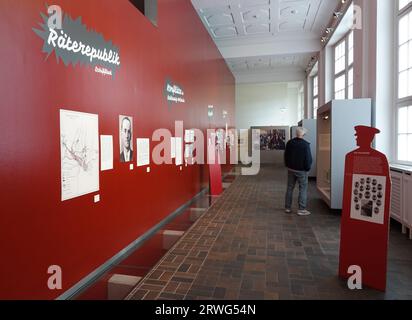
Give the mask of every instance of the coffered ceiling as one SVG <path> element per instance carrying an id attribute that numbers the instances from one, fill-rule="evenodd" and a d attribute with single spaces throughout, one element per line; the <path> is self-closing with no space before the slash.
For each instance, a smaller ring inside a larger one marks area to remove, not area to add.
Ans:
<path id="1" fill-rule="evenodd" d="M 304 71 L 310 59 L 321 47 L 320 39 L 322 32 L 330 20 L 335 9 L 341 0 L 191 0 L 206 28 L 215 42 L 236 78 L 238 82 L 275 81 L 279 78 L 283 80 L 285 75 L 289 77 L 288 81 L 300 80 L 304 79 Z"/>

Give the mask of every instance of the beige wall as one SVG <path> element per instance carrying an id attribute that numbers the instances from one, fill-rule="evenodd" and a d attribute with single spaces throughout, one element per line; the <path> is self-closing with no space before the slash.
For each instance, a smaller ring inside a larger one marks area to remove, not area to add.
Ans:
<path id="1" fill-rule="evenodd" d="M 238 84 L 236 87 L 236 124 L 238 129 L 248 129 L 253 126 L 290 126 L 295 125 L 302 119 L 298 119 L 298 109 L 301 102 L 299 100 L 299 90 L 301 83 L 275 83 L 253 84 Z"/>

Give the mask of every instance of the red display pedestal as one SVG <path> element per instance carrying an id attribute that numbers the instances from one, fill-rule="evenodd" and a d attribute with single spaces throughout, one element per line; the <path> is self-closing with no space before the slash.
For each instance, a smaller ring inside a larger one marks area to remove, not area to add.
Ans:
<path id="1" fill-rule="evenodd" d="M 213 154 L 214 151 L 214 158 L 210 157 L 209 156 L 209 161 L 210 195 L 213 196 L 219 196 L 223 192 L 222 177 L 222 172 L 219 153 L 213 145 L 209 147 L 209 155 Z"/>
<path id="2" fill-rule="evenodd" d="M 343 278 L 349 278 L 348 269 L 352 266 L 359 266 L 362 271 L 362 284 L 382 291 L 386 291 L 387 253 L 388 243 L 391 182 L 389 174 L 389 165 L 385 155 L 371 148 L 371 144 L 375 135 L 379 130 L 370 127 L 356 126 L 358 149 L 346 155 L 344 185 L 343 208 L 342 214 L 339 271 L 339 276 Z"/>

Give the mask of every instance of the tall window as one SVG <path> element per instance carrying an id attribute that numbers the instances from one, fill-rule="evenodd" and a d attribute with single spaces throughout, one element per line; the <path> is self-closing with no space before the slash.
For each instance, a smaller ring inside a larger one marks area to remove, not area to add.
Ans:
<path id="1" fill-rule="evenodd" d="M 412 2 L 412 0 L 399 0 L 399 10 L 401 10 L 405 8 L 406 6 Z"/>
<path id="2" fill-rule="evenodd" d="M 412 0 L 399 0 L 398 15 L 398 41 L 397 48 L 398 54 L 397 85 L 397 108 L 398 112 L 397 131 L 397 157 L 398 161 L 403 162 L 412 163 Z"/>
<path id="3" fill-rule="evenodd" d="M 314 75 L 316 76 L 312 77 L 312 96 L 313 114 L 313 118 L 316 119 L 317 117 L 317 110 L 319 106 L 319 86 L 318 75 Z"/>
<path id="4" fill-rule="evenodd" d="M 353 99 L 353 73 L 354 51 L 354 44 L 353 31 L 351 31 L 335 46 L 334 51 L 334 99 Z"/>

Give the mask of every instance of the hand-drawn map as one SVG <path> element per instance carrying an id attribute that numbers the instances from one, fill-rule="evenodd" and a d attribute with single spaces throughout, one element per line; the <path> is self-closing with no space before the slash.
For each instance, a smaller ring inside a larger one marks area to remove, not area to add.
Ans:
<path id="1" fill-rule="evenodd" d="M 98 123 L 98 115 L 65 110 L 60 110 L 61 159 L 61 177 L 62 201 L 70 199 L 94 192 L 99 191 L 99 146 Z"/>

